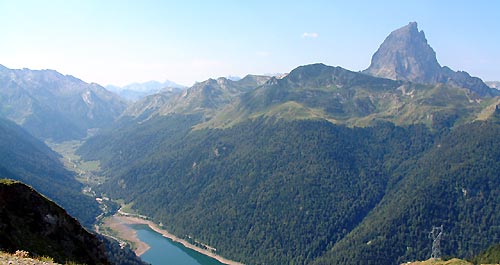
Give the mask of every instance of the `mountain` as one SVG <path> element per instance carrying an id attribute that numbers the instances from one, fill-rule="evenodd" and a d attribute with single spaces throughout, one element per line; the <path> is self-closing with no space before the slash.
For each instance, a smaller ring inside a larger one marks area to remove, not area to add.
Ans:
<path id="1" fill-rule="evenodd" d="M 253 89 L 266 81 L 269 77 L 253 76 L 249 75 L 238 81 L 234 81 L 221 77 L 216 80 L 212 79 L 203 82 L 197 83 L 176 98 L 171 105 L 161 109 L 160 113 L 164 115 L 175 112 L 186 113 L 202 113 L 207 116 L 211 116 L 213 113 L 226 105 L 238 96 Z"/>
<path id="2" fill-rule="evenodd" d="M 490 87 L 496 89 L 500 89 L 500 82 L 498 81 L 486 81 L 488 82 L 484 82 Z"/>
<path id="3" fill-rule="evenodd" d="M 18 250 L 28 251 L 31 255 L 52 257 L 55 262 L 62 263 L 72 262 L 84 264 L 109 264 L 103 243 L 94 235 L 86 231 L 76 220 L 66 213 L 66 211 L 31 188 L 19 182 L 4 179 L 0 181 L 0 249 L 10 252 Z"/>
<path id="4" fill-rule="evenodd" d="M 143 92 L 147 92 L 156 90 L 157 91 L 167 87 L 172 88 L 184 88 L 184 86 L 169 80 L 167 80 L 163 82 L 155 81 L 149 81 L 141 83 L 134 83 L 126 85 L 122 87 L 111 85 L 105 87 L 111 91 L 116 92 L 120 90 L 129 90 Z"/>
<path id="5" fill-rule="evenodd" d="M 230 76 L 232 75 L 226 77 L 226 78 L 233 81 L 238 81 L 242 79 L 241 77 L 237 76 Z"/>
<path id="6" fill-rule="evenodd" d="M 346 70 L 340 67 L 333 67 L 322 64 L 314 64 L 296 68 L 282 79 L 272 78 L 261 86 L 243 95 L 227 106 L 206 124 L 211 127 L 230 126 L 243 120 L 260 116 L 273 117 L 288 119 L 314 118 L 325 119 L 335 122 L 353 117 L 365 116 L 373 112 L 375 107 L 366 94 L 362 97 L 357 97 L 358 91 L 364 89 L 382 94 L 387 91 L 396 92 L 397 87 L 402 86 L 401 82 L 376 78 Z"/>
<path id="7" fill-rule="evenodd" d="M 174 82 L 167 80 L 165 82 L 151 81 L 146 82 L 142 83 L 133 83 L 122 87 L 111 85 L 106 86 L 106 89 L 115 93 L 127 100 L 134 102 L 143 98 L 147 96 L 159 93 L 163 91 L 174 93 L 177 93 L 183 90 L 185 87 Z"/>
<path id="8" fill-rule="evenodd" d="M 366 126 L 378 121 L 387 121 L 400 125 L 408 125 L 418 123 L 422 123 L 434 128 L 451 127 L 458 123 L 474 120 L 483 109 L 485 103 L 495 101 L 488 98 L 482 98 L 463 89 L 448 85 L 439 84 L 433 85 L 425 85 L 374 77 L 364 74 L 322 64 L 314 64 L 299 67 L 291 71 L 288 75 L 281 79 L 272 78 L 263 85 L 237 98 L 218 112 L 212 119 L 196 127 L 221 128 L 231 126 L 245 120 L 260 117 L 269 117 L 281 119 L 324 119 L 336 124 L 346 124 L 352 126 Z M 481 116 L 489 116 L 491 110 Z"/>
<path id="9" fill-rule="evenodd" d="M 147 97 L 133 104 L 123 113 L 122 117 L 129 117 L 145 119 L 155 115 L 166 115 L 172 113 L 180 113 L 187 114 L 202 113 L 208 119 L 216 112 L 228 104 L 235 98 L 265 83 L 271 77 L 252 75 L 249 75 L 237 81 L 233 81 L 227 78 L 221 77 L 216 80 L 212 79 L 197 83 L 181 93 L 164 92 Z"/>
<path id="10" fill-rule="evenodd" d="M 491 89 L 480 79 L 476 77 L 471 77 L 467 72 L 461 71 L 456 72 L 445 66 L 441 67 L 436 58 L 436 54 L 429 44 L 428 44 L 423 31 L 418 31 L 417 22 L 412 22 L 407 25 L 394 31 L 387 37 L 373 56 L 369 67 L 363 72 L 371 75 L 396 80 L 403 80 L 417 83 L 430 84 L 441 83 L 465 88 L 482 96 L 496 96 L 500 95 L 499 91 Z"/>
<path id="11" fill-rule="evenodd" d="M 95 217 L 99 215 L 100 211 L 96 202 L 93 198 L 86 196 L 81 193 L 83 186 L 74 178 L 74 174 L 65 169 L 63 165 L 59 160 L 60 156 L 39 140 L 32 136 L 23 129 L 13 122 L 4 119 L 0 119 L 0 178 L 7 178 L 21 181 L 33 187 L 65 208 L 73 216 L 77 217 L 85 226 L 90 227 L 95 221 Z"/>
<path id="12" fill-rule="evenodd" d="M 41 139 L 50 139 L 54 141 L 60 141 L 84 138 L 87 134 L 88 130 L 104 126 L 114 121 L 126 107 L 126 103 L 118 97 L 97 84 L 89 84 L 72 76 L 66 76 L 52 70 L 9 69 L 0 65 L 0 116 L 14 121 L 22 126 L 33 135 Z"/>
<path id="13" fill-rule="evenodd" d="M 402 80 L 411 81 L 419 83 L 427 83 L 436 82 L 436 75 L 441 71 L 441 67 L 437 61 L 435 52 L 428 44 L 423 31 L 418 31 L 417 22 L 413 22 L 405 26 L 392 32 L 380 46 L 372 58 L 371 64 L 365 72 L 372 75 L 397 80 Z"/>

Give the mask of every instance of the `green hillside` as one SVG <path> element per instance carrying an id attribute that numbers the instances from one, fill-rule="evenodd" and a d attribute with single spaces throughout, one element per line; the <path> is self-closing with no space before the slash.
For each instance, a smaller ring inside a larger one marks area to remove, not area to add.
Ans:
<path id="1" fill-rule="evenodd" d="M 0 119 L 0 178 L 6 178 L 18 180 L 28 184 L 36 189 L 62 206 L 72 215 L 78 218 L 84 225 L 89 226 L 94 223 L 96 217 L 100 212 L 97 204 L 93 198 L 86 196 L 81 193 L 82 185 L 76 181 L 73 174 L 64 168 L 63 164 L 59 161 L 59 155 L 53 151 L 42 142 L 30 135 L 20 127 L 11 121 Z"/>
<path id="2" fill-rule="evenodd" d="M 478 113 L 493 99 L 487 98 L 483 99 L 468 90 L 442 84 L 424 85 L 373 77 L 360 73 L 349 71 L 339 67 L 333 67 L 320 64 L 297 67 L 282 79 L 273 79 L 229 104 L 212 119 L 197 127 L 202 128 L 210 127 L 224 128 L 252 118 L 261 117 L 274 117 L 287 120 L 296 119 L 325 119 L 337 124 L 346 124 L 352 126 L 367 126 L 379 120 L 388 121 L 398 125 L 406 125 L 418 123 L 426 124 L 430 127 L 437 129 L 454 126 L 475 119 Z"/>

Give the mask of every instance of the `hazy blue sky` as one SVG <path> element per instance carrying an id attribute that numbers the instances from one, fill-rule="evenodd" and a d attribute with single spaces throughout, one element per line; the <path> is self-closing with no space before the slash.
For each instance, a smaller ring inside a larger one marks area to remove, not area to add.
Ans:
<path id="1" fill-rule="evenodd" d="M 500 80 L 500 1 L 449 1 L 445 0 L 385 1 L 306 1 L 239 0 L 202 1 L 94 0 L 48 0 L 42 1 L 0 0 L 0 64 L 10 68 L 54 69 L 64 74 L 70 74 L 89 82 L 96 82 L 102 85 L 113 84 L 122 85 L 133 82 L 167 79 L 187 85 L 213 77 L 222 76 L 287 72 L 300 65 L 319 62 L 356 71 L 368 68 L 372 55 L 390 32 L 415 20 L 437 54 L 440 63 L 456 70 L 464 70 L 485 80 Z"/>

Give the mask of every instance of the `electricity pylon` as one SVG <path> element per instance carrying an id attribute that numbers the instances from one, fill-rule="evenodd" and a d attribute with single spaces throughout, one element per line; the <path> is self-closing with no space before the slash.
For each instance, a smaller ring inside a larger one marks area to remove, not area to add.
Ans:
<path id="1" fill-rule="evenodd" d="M 431 258 L 436 259 L 437 259 L 441 257 L 440 242 L 443 236 L 443 225 L 439 226 L 441 227 L 435 227 L 433 226 L 432 230 L 429 235 L 429 238 L 433 239 L 432 249 Z"/>

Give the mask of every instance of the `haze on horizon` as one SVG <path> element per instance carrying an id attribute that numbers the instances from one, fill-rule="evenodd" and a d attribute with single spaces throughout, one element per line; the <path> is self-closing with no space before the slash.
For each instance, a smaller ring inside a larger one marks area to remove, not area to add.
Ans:
<path id="1" fill-rule="evenodd" d="M 361 1 L 252 1 L 128 1 L 110 0 L 68 1 L 0 0 L 0 64 L 10 68 L 51 69 L 102 85 L 121 85 L 152 80 L 163 81 L 167 79 L 185 85 L 219 76 L 243 76 L 247 74 L 282 73 L 301 65 L 319 62 L 356 71 L 368 68 L 372 55 L 390 32 L 413 21 L 418 22 L 420 30 L 425 32 L 428 42 L 436 51 L 439 63 L 455 70 L 462 70 L 486 80 L 500 80 L 498 65 L 500 54 L 498 49 L 500 22 L 497 17 L 500 3 L 493 1 L 472 2 L 460 1 L 386 1 L 374 3 Z"/>

